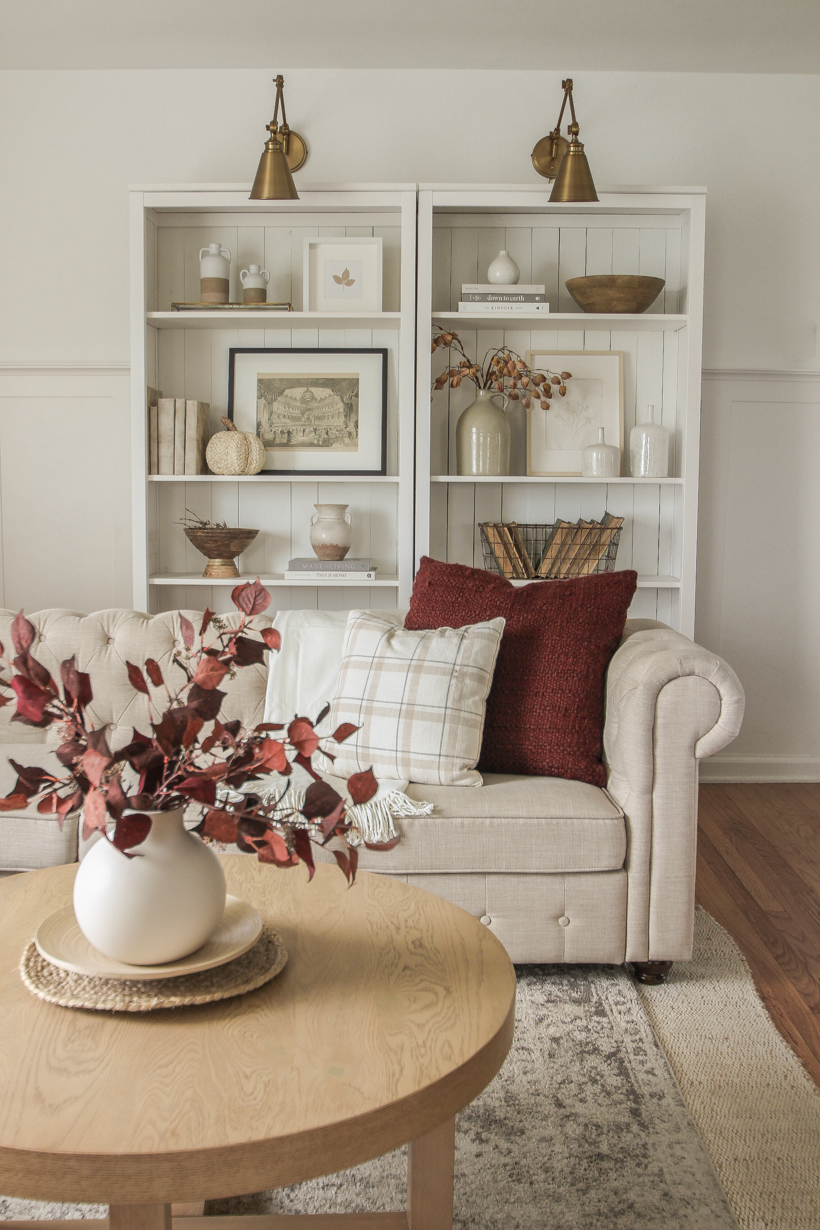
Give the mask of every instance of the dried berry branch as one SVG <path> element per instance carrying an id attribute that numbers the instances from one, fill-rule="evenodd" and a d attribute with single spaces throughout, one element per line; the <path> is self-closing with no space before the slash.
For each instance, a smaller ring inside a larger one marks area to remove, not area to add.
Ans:
<path id="1" fill-rule="evenodd" d="M 548 369 L 532 368 L 515 352 L 505 348 L 489 349 L 480 364 L 469 358 L 457 333 L 445 331 L 432 336 L 432 353 L 442 347 L 456 350 L 462 357 L 455 366 L 451 366 L 437 376 L 432 385 L 433 393 L 446 387 L 457 388 L 467 379 L 472 380 L 478 390 L 490 390 L 505 394 L 512 400 L 520 400 L 523 407 L 528 410 L 535 401 L 546 411 L 555 391 L 562 397 L 567 393 L 567 381 L 573 378 L 568 370 L 557 373 Z"/>

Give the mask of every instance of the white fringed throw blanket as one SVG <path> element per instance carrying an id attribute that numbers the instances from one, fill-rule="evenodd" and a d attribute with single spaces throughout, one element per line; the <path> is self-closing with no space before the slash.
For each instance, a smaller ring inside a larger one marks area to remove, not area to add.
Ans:
<path id="1" fill-rule="evenodd" d="M 264 715 L 265 721 L 287 723 L 296 715 L 315 719 L 336 693 L 340 673 L 347 612 L 301 610 L 278 612 L 273 622 L 282 639 L 281 651 L 271 654 Z M 410 799 L 405 792 L 409 781 L 382 781 L 377 794 L 368 803 L 352 806 L 347 814 L 354 827 L 348 838 L 350 844 L 379 843 L 394 840 L 398 835 L 394 821 L 398 817 L 431 815 L 434 805 Z M 299 810 L 309 780 L 302 770 L 296 770 L 291 786 L 280 803 L 283 811 Z M 345 782 L 332 775 L 332 763 L 316 753 L 316 769 L 341 796 L 346 794 Z M 315 728 L 320 737 L 330 736 L 333 728 L 329 716 Z M 403 623 L 403 612 L 384 611 L 383 618 Z"/>

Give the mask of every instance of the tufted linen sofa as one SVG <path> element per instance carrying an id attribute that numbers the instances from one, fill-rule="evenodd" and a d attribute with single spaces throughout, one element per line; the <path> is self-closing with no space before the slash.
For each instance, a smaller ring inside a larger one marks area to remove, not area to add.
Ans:
<path id="1" fill-rule="evenodd" d="M 489 925 L 516 962 L 634 962 L 651 978 L 649 963 L 667 963 L 692 957 L 699 760 L 724 748 L 739 732 L 744 706 L 743 690 L 731 667 L 690 640 L 656 621 L 630 620 L 607 672 L 604 751 L 609 776 L 606 789 L 557 778 L 486 774 L 481 788 L 409 785 L 409 796 L 435 804 L 433 814 L 397 820 L 403 839 L 392 852 L 362 852 L 360 867 L 398 877 L 449 899 Z M 31 652 L 58 680 L 60 662 L 74 655 L 78 669 L 90 673 L 94 697 L 89 711 L 96 724 L 107 726 L 113 748 L 128 742 L 133 727 L 148 731 L 147 699 L 131 689 L 125 662 L 144 666 L 146 657 L 157 659 L 167 676 L 174 649 L 182 646 L 178 611 L 151 616 L 128 610 L 109 610 L 86 615 L 66 610 L 48 610 L 29 616 L 38 633 Z M 31 809 L 0 814 L 0 870 L 24 870 L 77 860 L 78 814 L 67 817 L 63 826 Z M 6 758 L 57 769 L 53 735 L 12 721 L 13 705 L 0 708 L 0 793 L 9 793 L 15 778 Z M 267 668 L 252 666 L 221 685 L 227 692 L 222 716 L 251 725 L 263 719 Z M 13 611 L 0 611 L 0 641 L 10 646 Z M 257 627 L 272 625 L 274 618 L 259 616 Z M 400 622 L 403 612 L 377 612 Z M 184 612 L 198 629 L 201 615 Z M 223 617 L 234 626 L 238 615 Z"/>

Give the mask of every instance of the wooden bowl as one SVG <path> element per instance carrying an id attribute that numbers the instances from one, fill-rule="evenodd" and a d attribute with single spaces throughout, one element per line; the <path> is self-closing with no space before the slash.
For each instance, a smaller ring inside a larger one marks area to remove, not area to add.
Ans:
<path id="1" fill-rule="evenodd" d="M 648 309 L 665 287 L 665 279 L 640 275 L 593 275 L 569 279 L 565 284 L 573 299 L 587 313 L 642 313 Z"/>
<path id="2" fill-rule="evenodd" d="M 208 563 L 203 573 L 203 577 L 239 577 L 240 573 L 234 561 L 251 543 L 260 532 L 256 529 L 230 528 L 219 529 L 215 528 L 198 529 L 194 528 L 185 528 L 185 534 L 194 547 L 208 558 Z"/>

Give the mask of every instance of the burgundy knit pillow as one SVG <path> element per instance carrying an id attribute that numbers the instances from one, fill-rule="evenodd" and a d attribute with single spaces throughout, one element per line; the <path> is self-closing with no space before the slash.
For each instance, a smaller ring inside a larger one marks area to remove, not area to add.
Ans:
<path id="1" fill-rule="evenodd" d="M 503 577 L 463 565 L 449 564 L 424 557 L 416 577 L 405 627 L 410 629 L 455 628 L 503 616 L 506 622 L 487 706 L 479 771 L 564 777 L 603 786 L 607 776 L 602 760 L 605 671 L 623 633 L 627 611 L 636 590 L 637 572 L 621 571 L 563 580 L 540 581 L 516 588 Z"/>

